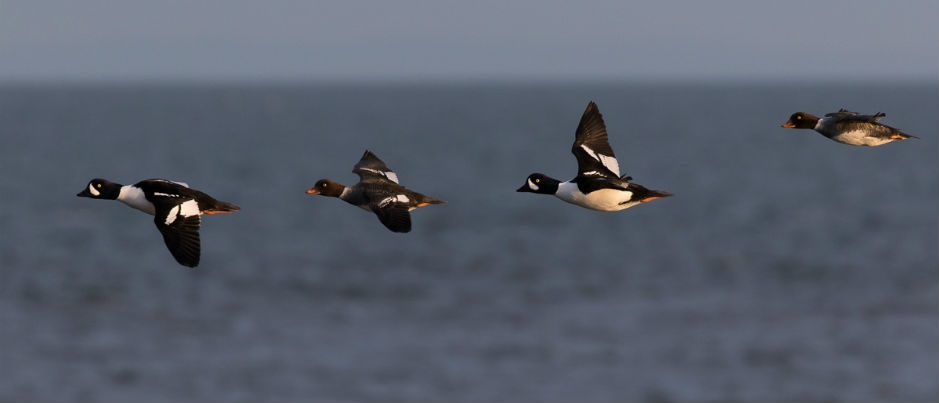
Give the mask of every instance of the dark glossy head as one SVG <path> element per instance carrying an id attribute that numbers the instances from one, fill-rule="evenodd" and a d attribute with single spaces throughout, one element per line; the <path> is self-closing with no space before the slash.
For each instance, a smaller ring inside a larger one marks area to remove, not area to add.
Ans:
<path id="1" fill-rule="evenodd" d="M 810 129 L 814 128 L 817 123 L 819 118 L 809 113 L 803 112 L 798 112 L 791 115 L 790 119 L 780 127 L 787 128 L 793 128 Z"/>
<path id="2" fill-rule="evenodd" d="M 314 186 L 306 191 L 307 194 L 314 194 L 332 197 L 339 197 L 342 193 L 345 187 L 337 182 L 332 181 L 328 179 L 322 179 L 317 181 Z"/>
<path id="3" fill-rule="evenodd" d="M 540 173 L 534 173 L 529 175 L 525 184 L 518 189 L 517 192 L 528 192 L 544 194 L 555 194 L 558 188 L 560 181 Z"/>
<path id="4" fill-rule="evenodd" d="M 89 182 L 83 191 L 77 194 L 78 197 L 86 197 L 100 199 L 107 199 L 112 200 L 117 199 L 122 185 L 108 181 L 108 180 L 100 178 L 95 178 Z"/>

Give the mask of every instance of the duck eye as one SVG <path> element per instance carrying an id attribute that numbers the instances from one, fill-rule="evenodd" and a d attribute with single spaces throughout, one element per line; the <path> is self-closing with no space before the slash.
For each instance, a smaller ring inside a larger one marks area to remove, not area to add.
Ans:
<path id="1" fill-rule="evenodd" d="M 325 182 L 321 184 L 321 187 L 325 187 L 323 188 L 327 187 L 327 182 L 326 184 Z"/>
<path id="2" fill-rule="evenodd" d="M 797 115 L 796 118 L 797 120 L 801 120 L 802 118 L 802 116 L 801 115 Z"/>
<path id="3" fill-rule="evenodd" d="M 537 178 L 533 181 L 536 183 L 540 183 L 540 178 Z"/>
<path id="4" fill-rule="evenodd" d="M 95 186 L 100 189 L 102 186 L 102 184 L 101 183 L 97 183 Z"/>

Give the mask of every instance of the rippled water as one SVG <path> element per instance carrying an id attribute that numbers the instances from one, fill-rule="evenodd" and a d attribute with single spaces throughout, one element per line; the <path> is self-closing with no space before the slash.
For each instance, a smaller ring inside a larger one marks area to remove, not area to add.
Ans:
<path id="1" fill-rule="evenodd" d="M 523 85 L 227 86 L 0 86 L 0 201 L 1 400 L 59 401 L 274 400 L 364 401 L 881 400 L 938 400 L 939 272 L 939 96 L 935 83 L 918 86 Z M 577 166 L 569 148 L 579 118 L 589 99 L 598 102 L 623 170 L 645 186 L 676 195 L 617 213 L 591 212 L 546 196 L 513 192 L 535 170 L 569 180 Z M 117 203 L 74 197 L 93 176 L 129 184 L 152 176 L 178 180 L 243 208 L 239 213 L 204 217 L 201 267 L 191 270 L 175 264 L 148 216 Z M 366 148 L 381 156 L 407 186 L 450 203 L 413 211 L 413 233 L 391 234 L 372 215 L 334 199 L 305 195 L 304 190 L 323 177 L 349 184 L 358 179 L 350 170 Z M 843 107 L 869 113 L 886 111 L 885 122 L 922 138 L 874 148 L 846 147 L 812 132 L 778 128 L 795 110 L 823 113 Z"/>

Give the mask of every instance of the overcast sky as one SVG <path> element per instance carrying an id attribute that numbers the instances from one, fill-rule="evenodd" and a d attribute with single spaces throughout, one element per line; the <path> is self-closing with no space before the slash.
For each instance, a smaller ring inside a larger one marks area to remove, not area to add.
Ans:
<path id="1" fill-rule="evenodd" d="M 306 79 L 310 80 L 461 79 L 687 80 L 692 79 L 822 79 L 939 80 L 939 0 L 865 0 L 843 1 L 807 0 L 713 0 L 709 1 L 629 0 L 427 0 L 219 0 L 0 0 L 0 80 L 87 79 L 101 80 L 166 79 Z"/>

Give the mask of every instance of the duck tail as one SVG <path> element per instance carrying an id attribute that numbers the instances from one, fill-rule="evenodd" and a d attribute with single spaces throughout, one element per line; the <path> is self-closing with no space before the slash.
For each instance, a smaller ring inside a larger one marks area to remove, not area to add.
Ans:
<path id="1" fill-rule="evenodd" d="M 232 203 L 221 201 L 216 201 L 210 207 L 203 210 L 202 213 L 210 215 L 213 214 L 226 214 L 241 210 L 240 207 Z"/>
<path id="2" fill-rule="evenodd" d="M 431 197 L 424 195 L 420 195 L 422 196 L 417 207 L 424 207 L 428 205 L 435 204 L 445 204 L 448 203 L 444 200 L 439 199 Z"/>
<path id="3" fill-rule="evenodd" d="M 919 137 L 904 133 L 905 132 L 898 131 L 892 134 L 891 135 L 891 139 L 898 140 L 902 140 L 912 138 L 919 139 Z"/>
<path id="4" fill-rule="evenodd" d="M 640 201 L 644 203 L 661 198 L 674 196 L 673 194 L 668 192 L 657 190 L 648 190 L 646 194 L 643 195 Z"/>

